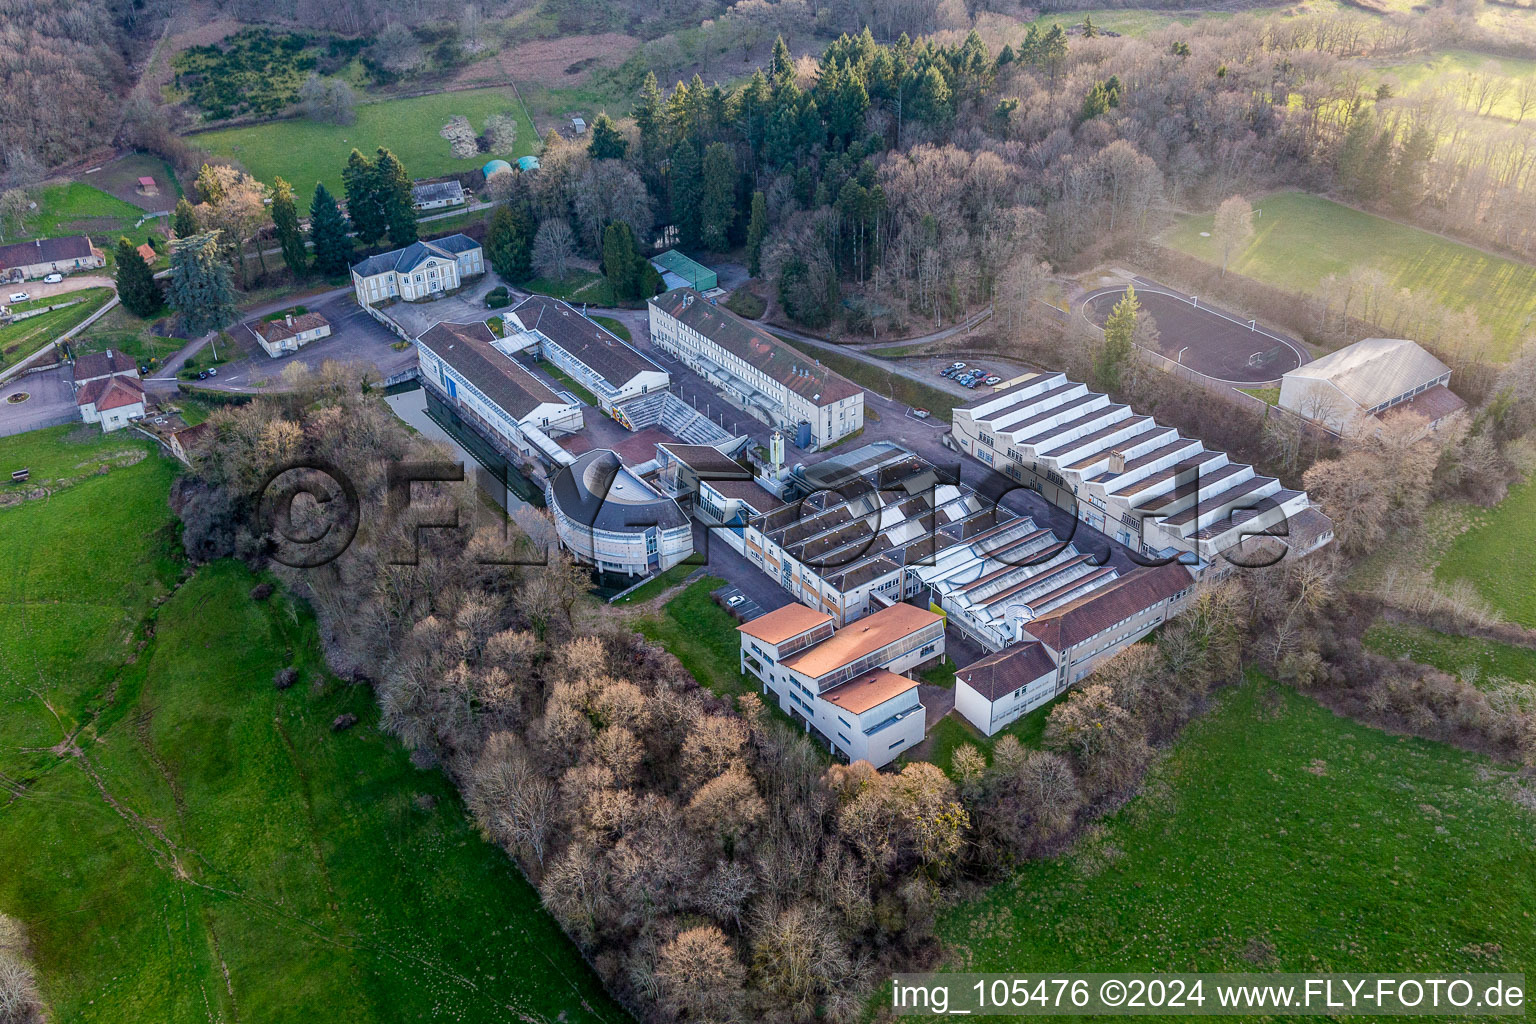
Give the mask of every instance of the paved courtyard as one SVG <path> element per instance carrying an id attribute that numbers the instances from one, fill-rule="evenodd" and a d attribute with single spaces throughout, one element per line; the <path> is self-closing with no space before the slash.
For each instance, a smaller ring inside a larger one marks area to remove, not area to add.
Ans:
<path id="1" fill-rule="evenodd" d="M 381 311 L 397 323 L 414 339 L 441 321 L 465 323 L 482 322 L 503 311 L 487 309 L 483 296 L 502 282 L 494 272 L 488 272 L 456 294 L 421 303 L 396 302 Z"/>
<path id="2" fill-rule="evenodd" d="M 78 414 L 74 400 L 70 367 L 64 366 L 55 369 L 21 376 L 0 386 L 0 436 L 7 436 L 45 427 L 78 421 Z M 25 401 L 11 402 L 11 397 L 27 394 Z"/>

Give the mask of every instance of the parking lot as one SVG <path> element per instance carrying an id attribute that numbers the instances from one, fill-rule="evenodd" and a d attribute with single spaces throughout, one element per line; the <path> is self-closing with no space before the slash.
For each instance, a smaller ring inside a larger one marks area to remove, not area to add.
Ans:
<path id="1" fill-rule="evenodd" d="M 20 376 L 0 386 L 0 436 L 8 436 L 42 428 L 76 421 L 79 417 L 74 400 L 70 367 L 62 366 L 54 369 Z M 28 397 L 17 402 L 12 399 L 23 395 Z"/>

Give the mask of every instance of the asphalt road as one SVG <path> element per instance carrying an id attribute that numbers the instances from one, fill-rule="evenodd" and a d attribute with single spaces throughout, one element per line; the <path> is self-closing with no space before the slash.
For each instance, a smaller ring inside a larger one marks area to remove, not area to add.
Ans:
<path id="1" fill-rule="evenodd" d="M 74 401 L 70 367 L 62 366 L 57 368 L 18 377 L 0 386 L 0 436 L 7 436 L 78 420 L 78 412 Z M 10 398 L 24 394 L 28 396 L 24 401 L 12 402 Z"/>

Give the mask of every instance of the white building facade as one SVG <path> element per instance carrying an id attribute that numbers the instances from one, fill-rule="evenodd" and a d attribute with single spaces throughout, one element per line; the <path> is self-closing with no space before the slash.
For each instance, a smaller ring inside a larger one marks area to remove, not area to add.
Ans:
<path id="1" fill-rule="evenodd" d="M 353 266 L 352 275 L 356 299 L 361 306 L 368 307 L 393 300 L 426 301 L 457 290 L 464 282 L 485 273 L 483 251 L 479 243 L 462 233 L 438 239 L 419 241 L 409 246 L 370 257 Z"/>
<path id="2" fill-rule="evenodd" d="M 651 341 L 717 387 L 731 402 L 768 425 L 786 430 L 798 446 L 809 450 L 827 447 L 864 427 L 863 390 L 757 326 L 710 301 L 692 288 L 679 288 L 648 300 Z"/>
<path id="3" fill-rule="evenodd" d="M 530 339 L 523 344 L 535 343 L 541 356 L 565 372 L 591 392 L 603 412 L 630 427 L 620 410 L 625 403 L 669 389 L 670 374 L 636 349 L 562 300 L 534 294 L 509 310 L 504 318 L 510 337 L 517 332 Z"/>
<path id="4" fill-rule="evenodd" d="M 559 543 L 578 560 L 601 571 L 641 577 L 667 570 L 693 554 L 692 525 L 676 502 L 660 494 L 624 465 L 614 452 L 598 448 L 583 454 L 553 475 L 546 487 L 546 504 L 553 518 Z"/>

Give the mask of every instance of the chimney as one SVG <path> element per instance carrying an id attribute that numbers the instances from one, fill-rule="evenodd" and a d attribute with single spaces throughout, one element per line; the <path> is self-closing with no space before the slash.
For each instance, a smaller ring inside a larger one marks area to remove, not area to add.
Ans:
<path id="1" fill-rule="evenodd" d="M 1111 451 L 1109 459 L 1109 472 L 1116 474 L 1122 474 L 1125 470 L 1125 465 L 1126 461 L 1124 451 L 1117 449 Z"/>
<path id="2" fill-rule="evenodd" d="M 286 322 L 287 326 L 291 327 L 293 323 L 293 317 L 291 312 L 286 314 Z"/>

